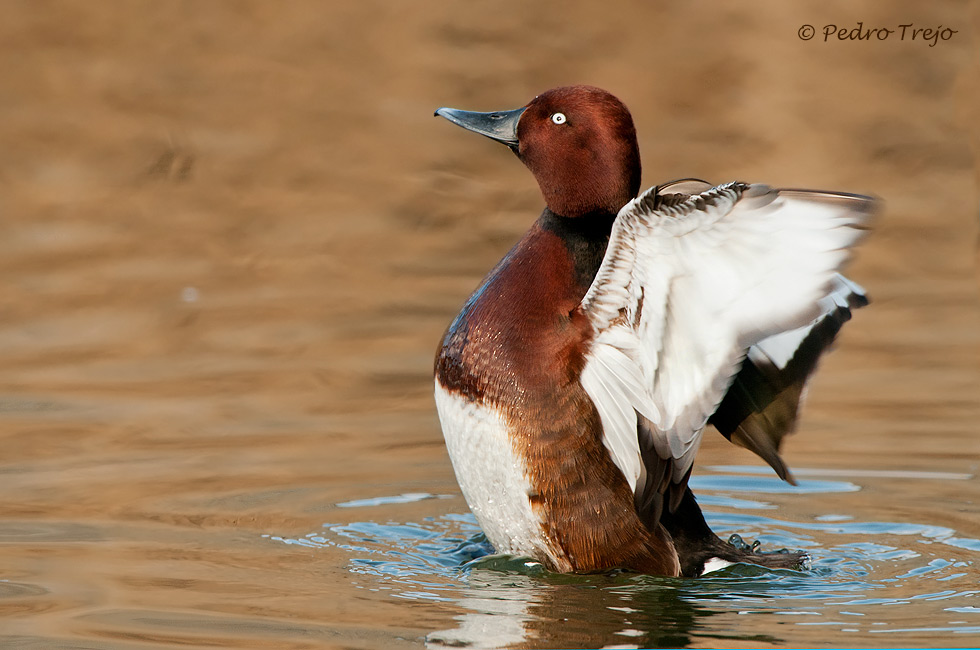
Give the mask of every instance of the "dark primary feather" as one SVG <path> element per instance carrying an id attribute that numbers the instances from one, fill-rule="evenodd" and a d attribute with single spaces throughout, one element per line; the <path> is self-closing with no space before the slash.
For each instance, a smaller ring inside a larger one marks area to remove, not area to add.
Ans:
<path id="1" fill-rule="evenodd" d="M 868 304 L 868 300 L 859 287 L 839 276 L 833 296 L 834 306 L 810 325 L 789 360 L 783 365 L 771 358 L 759 347 L 752 347 L 740 370 L 715 413 L 707 421 L 732 442 L 752 451 L 768 463 L 783 480 L 795 485 L 795 480 L 779 454 L 782 439 L 794 430 L 806 381 L 815 369 L 821 355 L 830 347 L 841 328 L 851 317 L 851 310 Z"/>

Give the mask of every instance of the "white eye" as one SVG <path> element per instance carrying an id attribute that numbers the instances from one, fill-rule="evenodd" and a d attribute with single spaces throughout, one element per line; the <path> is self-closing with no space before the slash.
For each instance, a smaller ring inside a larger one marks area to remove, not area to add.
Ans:
<path id="1" fill-rule="evenodd" d="M 559 125 L 564 123 L 568 120 L 564 114 L 559 112 L 552 115 L 551 118 L 552 122 Z"/>

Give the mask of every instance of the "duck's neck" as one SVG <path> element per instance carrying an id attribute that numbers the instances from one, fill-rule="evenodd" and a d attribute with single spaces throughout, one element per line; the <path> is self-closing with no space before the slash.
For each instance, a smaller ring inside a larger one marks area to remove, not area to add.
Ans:
<path id="1" fill-rule="evenodd" d="M 538 221 L 538 226 L 544 231 L 552 233 L 562 241 L 574 266 L 576 284 L 583 289 L 581 299 L 592 282 L 602 261 L 616 214 L 605 211 L 596 212 L 572 218 L 559 215 L 546 207 Z"/>

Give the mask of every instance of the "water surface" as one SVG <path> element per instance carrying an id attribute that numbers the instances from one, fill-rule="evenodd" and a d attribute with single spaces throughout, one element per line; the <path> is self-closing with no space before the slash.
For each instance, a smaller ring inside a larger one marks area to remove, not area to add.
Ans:
<path id="1" fill-rule="evenodd" d="M 426 634 L 426 647 L 605 647 L 639 647 L 783 643 L 811 646 L 831 645 L 890 646 L 896 643 L 930 645 L 940 638 L 950 645 L 971 645 L 980 633 L 977 564 L 980 559 L 980 539 L 963 537 L 952 528 L 907 522 L 861 521 L 850 515 L 828 513 L 806 521 L 790 521 L 758 512 L 778 509 L 774 502 L 728 497 L 731 491 L 755 493 L 779 500 L 786 494 L 812 495 L 862 490 L 862 486 L 849 482 L 801 480 L 797 488 L 757 476 L 756 467 L 732 467 L 743 474 L 709 473 L 693 480 L 710 524 L 719 534 L 748 533 L 770 550 L 781 548 L 808 550 L 813 564 L 807 571 L 770 570 L 741 564 L 695 579 L 669 579 L 613 572 L 606 575 L 566 576 L 549 572 L 532 559 L 494 555 L 471 514 L 447 514 L 424 517 L 420 522 L 370 521 L 330 524 L 299 538 L 269 537 L 274 541 L 328 553 L 347 553 L 352 584 L 361 589 L 413 602 L 462 605 L 465 611 L 454 618 L 455 627 Z M 372 508 L 452 497 L 419 493 L 341 504 L 369 515 Z M 967 481 L 974 477 L 950 474 L 933 480 Z M 865 478 L 864 488 L 874 489 L 874 478 Z"/>
<path id="2" fill-rule="evenodd" d="M 980 641 L 980 440 L 980 309 L 977 297 L 977 34 L 969 3 L 845 2 L 795 7 L 769 0 L 744 6 L 644 3 L 616 8 L 593 2 L 468 5 L 431 0 L 408 4 L 367 1 L 355 3 L 5 3 L 0 41 L 0 419 L 0 647 L 62 649 L 755 646 L 976 646 Z M 801 482 L 797 489 L 782 484 L 750 455 L 709 432 L 693 480 L 714 528 L 767 546 L 807 549 L 814 561 L 809 572 L 769 572 L 739 565 L 697 581 L 628 575 L 557 576 L 519 558 L 492 557 L 459 494 L 433 411 L 431 365 L 436 342 L 471 290 L 536 217 L 542 205 L 532 178 L 508 150 L 431 117 L 438 105 L 487 110 L 516 107 L 548 87 L 573 81 L 608 86 L 633 109 L 643 154 L 644 186 L 687 176 L 866 192 L 884 198 L 885 209 L 850 272 L 874 301 L 854 317 L 812 385 L 799 432 L 787 440 L 785 457 Z M 948 43 L 803 42 L 796 36 L 801 24 L 910 22 L 960 30 Z"/>

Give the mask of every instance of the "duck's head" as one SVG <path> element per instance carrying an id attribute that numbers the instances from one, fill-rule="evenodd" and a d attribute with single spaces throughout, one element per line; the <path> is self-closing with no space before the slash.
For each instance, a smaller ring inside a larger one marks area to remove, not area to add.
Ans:
<path id="1" fill-rule="evenodd" d="M 615 215 L 639 190 L 641 170 L 639 152 L 634 125 L 629 111 L 621 101 L 607 91 L 589 86 L 569 86 L 551 89 L 537 96 L 524 107 L 513 110 L 482 113 L 442 107 L 435 113 L 471 131 L 493 139 L 510 147 L 533 173 L 550 210 L 564 217 L 577 217 L 598 213 Z"/>

